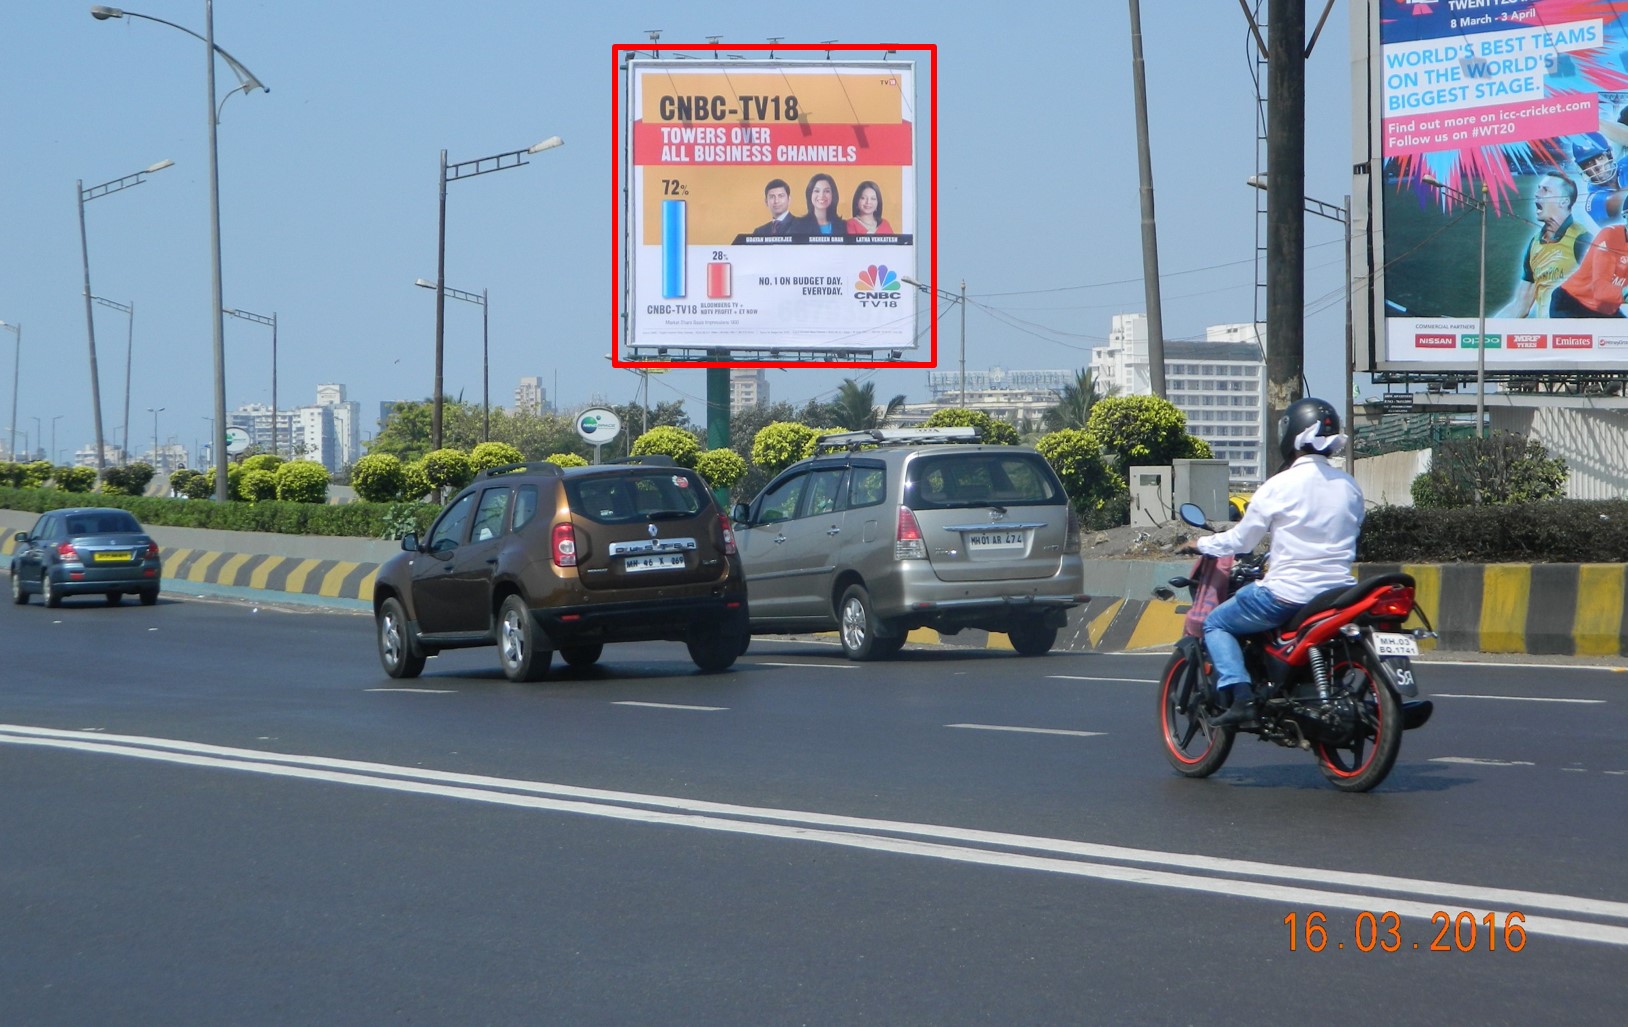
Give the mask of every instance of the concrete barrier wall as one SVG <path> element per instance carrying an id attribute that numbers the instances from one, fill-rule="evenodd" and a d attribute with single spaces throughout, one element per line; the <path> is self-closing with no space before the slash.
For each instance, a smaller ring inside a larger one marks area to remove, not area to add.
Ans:
<path id="1" fill-rule="evenodd" d="M 1441 637 L 1434 645 L 1441 650 L 1572 655 L 1628 655 L 1628 574 L 1622 564 L 1369 564 L 1354 568 L 1359 578 L 1402 570 L 1417 579 L 1417 602 Z M 379 565 L 401 550 L 395 541 L 217 531 L 156 526 L 149 529 L 164 557 L 164 588 L 183 589 L 189 584 L 244 587 L 275 593 L 369 602 Z M 1086 590 L 1095 598 L 1072 612 L 1067 627 L 1059 633 L 1058 648 L 1075 651 L 1118 651 L 1165 647 L 1180 637 L 1186 604 L 1152 599 L 1152 588 L 1191 569 L 1191 561 L 1101 560 L 1086 561 Z M 923 628 L 912 634 L 912 640 L 1002 649 L 1011 647 L 1005 635 L 969 629 L 949 637 Z M 38 515 L 0 509 L 0 555 L 10 556 L 16 532 L 31 527 Z"/>

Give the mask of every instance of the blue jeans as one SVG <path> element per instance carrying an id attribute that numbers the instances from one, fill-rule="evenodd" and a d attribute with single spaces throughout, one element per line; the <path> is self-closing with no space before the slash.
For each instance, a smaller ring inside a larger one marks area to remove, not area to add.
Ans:
<path id="1" fill-rule="evenodd" d="M 1215 668 L 1218 686 L 1222 688 L 1249 684 L 1250 676 L 1246 668 L 1239 637 L 1258 633 L 1285 623 L 1293 617 L 1303 604 L 1280 602 L 1258 582 L 1251 582 L 1213 610 L 1206 617 L 1203 628 L 1205 645 Z"/>

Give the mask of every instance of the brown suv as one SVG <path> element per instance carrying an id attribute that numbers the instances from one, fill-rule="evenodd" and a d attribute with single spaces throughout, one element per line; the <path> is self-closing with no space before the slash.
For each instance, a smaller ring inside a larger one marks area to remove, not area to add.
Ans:
<path id="1" fill-rule="evenodd" d="M 429 657 L 444 649 L 497 645 L 503 673 L 512 681 L 537 681 L 546 674 L 555 649 L 570 666 L 593 665 L 606 642 L 683 640 L 697 666 L 710 673 L 727 669 L 747 645 L 746 587 L 730 526 L 701 475 L 664 457 L 642 457 L 616 464 L 563 469 L 549 462 L 490 468 L 450 501 L 422 541 L 413 533 L 402 539 L 403 552 L 386 563 L 377 574 L 374 597 L 379 653 L 385 671 L 394 678 L 417 677 Z"/>

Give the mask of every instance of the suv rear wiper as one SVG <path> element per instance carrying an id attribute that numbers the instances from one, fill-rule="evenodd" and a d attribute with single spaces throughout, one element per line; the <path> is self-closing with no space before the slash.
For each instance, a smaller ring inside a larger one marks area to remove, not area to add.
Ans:
<path id="1" fill-rule="evenodd" d="M 646 512 L 643 516 L 649 521 L 683 519 L 695 516 L 695 511 L 674 509 L 650 511 Z"/>

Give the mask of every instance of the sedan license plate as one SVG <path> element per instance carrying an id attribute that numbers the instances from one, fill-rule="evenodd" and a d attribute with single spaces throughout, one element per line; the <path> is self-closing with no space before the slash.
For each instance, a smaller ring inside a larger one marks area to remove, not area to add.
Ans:
<path id="1" fill-rule="evenodd" d="M 681 553 L 637 555 L 624 557 L 623 566 L 624 570 L 630 573 L 663 569 L 682 569 L 685 565 L 685 556 Z"/>
<path id="2" fill-rule="evenodd" d="M 105 551 L 93 553 L 93 563 L 130 563 L 133 558 L 131 553 L 127 551 Z"/>
<path id="3" fill-rule="evenodd" d="M 1008 531 L 981 531 L 968 533 L 966 537 L 967 548 L 971 551 L 977 551 L 1003 549 L 1021 549 L 1025 547 L 1027 539 L 1027 532 L 1020 530 Z"/>
<path id="4" fill-rule="evenodd" d="M 1376 652 L 1382 657 L 1410 657 L 1419 655 L 1420 651 L 1416 640 L 1410 635 L 1398 633 L 1376 632 L 1372 636 Z"/>

